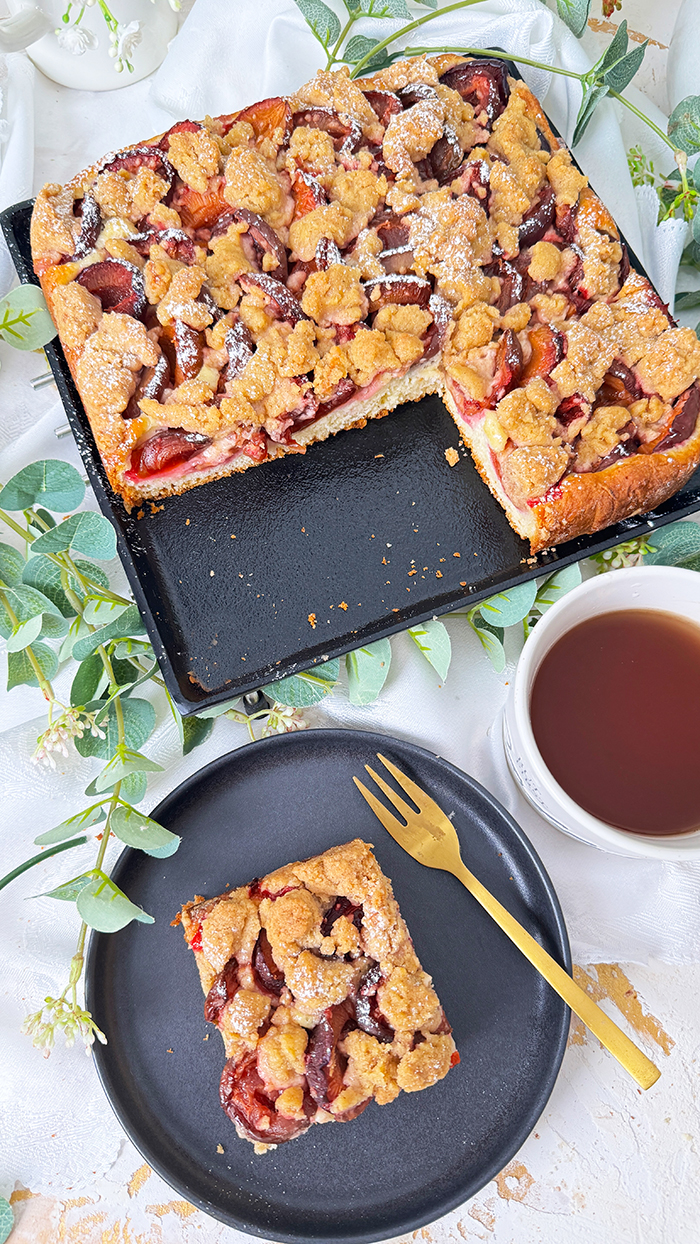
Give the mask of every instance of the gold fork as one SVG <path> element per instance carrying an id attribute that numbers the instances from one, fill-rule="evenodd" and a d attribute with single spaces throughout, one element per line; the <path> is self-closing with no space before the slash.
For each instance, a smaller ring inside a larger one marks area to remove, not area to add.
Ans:
<path id="1" fill-rule="evenodd" d="M 425 866 L 450 872 L 456 876 L 545 979 L 643 1089 L 649 1089 L 662 1074 L 646 1056 L 464 865 L 455 828 L 433 799 L 379 752 L 378 758 L 417 807 L 418 814 L 368 765 L 364 767 L 405 821 L 405 826 L 354 776 L 354 782 L 387 831 L 408 854 Z"/>

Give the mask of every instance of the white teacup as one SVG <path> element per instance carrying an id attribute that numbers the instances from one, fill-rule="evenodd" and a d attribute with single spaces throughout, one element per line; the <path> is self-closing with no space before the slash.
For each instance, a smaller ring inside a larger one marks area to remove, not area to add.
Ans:
<path id="1" fill-rule="evenodd" d="M 504 713 L 503 728 L 505 753 L 512 774 L 530 804 L 553 825 L 575 838 L 615 854 L 664 860 L 688 860 L 700 858 L 700 829 L 685 834 L 657 837 L 623 831 L 603 822 L 580 807 L 556 781 L 547 768 L 537 746 L 530 719 L 530 698 L 535 676 L 544 656 L 561 636 L 589 617 L 608 612 L 635 609 L 653 609 L 674 614 L 700 624 L 700 574 L 694 571 L 663 566 L 650 566 L 611 572 L 589 580 L 570 592 L 551 608 L 537 624 L 521 653 Z M 649 723 L 649 745 L 653 752 L 653 723 Z"/>

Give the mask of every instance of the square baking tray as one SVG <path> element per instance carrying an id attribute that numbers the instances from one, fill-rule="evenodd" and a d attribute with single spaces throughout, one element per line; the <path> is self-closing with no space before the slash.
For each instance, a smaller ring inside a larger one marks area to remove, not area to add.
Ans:
<path id="1" fill-rule="evenodd" d="M 118 551 L 169 690 L 183 714 L 194 713 L 431 618 L 576 561 L 700 509 L 700 468 L 681 491 L 655 510 L 530 558 L 528 544 L 516 535 L 462 445 L 455 425 L 437 395 L 404 405 L 385 417 L 310 446 L 305 455 L 290 456 L 143 507 L 129 515 L 109 484 L 85 412 L 57 338 L 44 348 L 99 506 L 117 529 Z M 29 238 L 32 200 L 4 210 L 0 223 L 21 281 L 35 284 Z M 443 453 L 448 446 L 459 446 L 459 463 L 450 468 Z M 645 271 L 630 250 L 632 266 Z"/>

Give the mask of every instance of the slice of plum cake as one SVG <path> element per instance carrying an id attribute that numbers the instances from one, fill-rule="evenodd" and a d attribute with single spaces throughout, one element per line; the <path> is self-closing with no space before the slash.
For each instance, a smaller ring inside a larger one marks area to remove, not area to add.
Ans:
<path id="1" fill-rule="evenodd" d="M 381 1106 L 394 1100 L 401 1090 L 413 1093 L 437 1083 L 459 1059 L 449 1024 L 429 976 L 422 968 L 390 885 L 367 843 L 356 839 L 310 859 L 288 865 L 227 894 L 185 903 L 174 923 L 182 923 L 186 941 L 193 950 L 206 999 L 203 1015 L 222 1032 L 227 1060 L 220 1082 L 220 1102 L 242 1138 L 250 1140 L 259 1153 L 301 1135 L 314 1123 L 351 1121 L 374 1099 Z"/>

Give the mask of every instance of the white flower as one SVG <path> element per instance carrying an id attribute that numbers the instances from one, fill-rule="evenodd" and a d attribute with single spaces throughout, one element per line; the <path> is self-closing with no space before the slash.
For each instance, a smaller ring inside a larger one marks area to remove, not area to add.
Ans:
<path id="1" fill-rule="evenodd" d="M 119 73 L 125 68 L 133 70 L 131 59 L 133 52 L 142 40 L 142 22 L 134 20 L 127 25 L 118 24 L 117 29 L 110 34 L 111 47 L 108 54 L 115 59 L 115 68 Z"/>
<path id="2" fill-rule="evenodd" d="M 87 51 L 96 48 L 98 44 L 98 40 L 94 33 L 81 26 L 73 25 L 58 29 L 55 32 L 59 46 L 77 56 L 81 56 Z"/>

